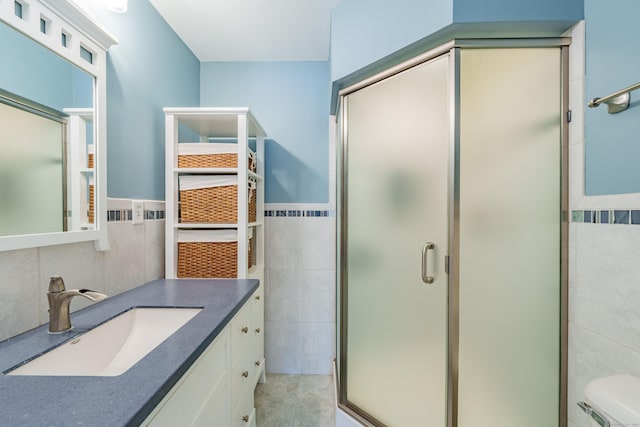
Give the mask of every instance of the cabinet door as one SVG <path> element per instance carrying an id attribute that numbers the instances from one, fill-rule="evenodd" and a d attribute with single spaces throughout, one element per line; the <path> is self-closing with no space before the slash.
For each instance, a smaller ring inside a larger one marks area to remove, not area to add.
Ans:
<path id="1" fill-rule="evenodd" d="M 449 108 L 449 56 L 445 55 L 348 95 L 344 102 L 348 122 L 343 177 L 343 187 L 342 248 L 342 285 L 346 291 L 342 293 L 343 335 L 341 363 L 341 386 L 346 392 L 341 401 L 389 426 L 426 426 L 443 427 L 446 423 L 447 367 L 447 278 L 444 259 L 448 252 L 448 194 L 450 125 Z"/>
<path id="2" fill-rule="evenodd" d="M 221 426 L 225 426 L 229 424 L 230 411 L 229 410 L 229 381 L 225 381 L 214 389 L 212 393 L 193 423 L 193 426 L 202 427 Z"/>
<path id="3" fill-rule="evenodd" d="M 228 370 L 229 362 L 229 331 L 227 327 L 206 350 L 163 400 L 149 417 L 142 425 L 165 427 L 200 425 L 229 425 L 230 404 L 229 399 L 229 374 Z"/>

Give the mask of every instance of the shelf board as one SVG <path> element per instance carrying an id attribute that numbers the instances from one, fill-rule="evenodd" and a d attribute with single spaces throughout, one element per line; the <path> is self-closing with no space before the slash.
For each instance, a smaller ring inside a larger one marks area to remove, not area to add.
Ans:
<path id="1" fill-rule="evenodd" d="M 178 174 L 182 173 L 197 174 L 238 174 L 238 168 L 174 168 L 174 173 Z"/>
<path id="2" fill-rule="evenodd" d="M 262 180 L 263 178 L 262 176 L 255 173 L 251 171 L 248 171 L 248 176 L 257 180 Z"/>
<path id="3" fill-rule="evenodd" d="M 265 132 L 248 108 L 244 107 L 225 108 L 213 107 L 168 107 L 164 109 L 165 114 L 174 116 L 180 124 L 185 126 L 202 136 L 213 137 L 237 137 L 238 129 L 238 115 L 247 115 L 248 137 L 265 136 Z"/>
<path id="4" fill-rule="evenodd" d="M 182 174 L 207 175 L 205 174 L 214 175 L 238 175 L 238 168 L 174 168 L 173 173 L 178 175 Z M 263 180 L 262 176 L 254 172 L 247 171 L 247 176 L 256 180 L 261 181 Z"/>
<path id="5" fill-rule="evenodd" d="M 260 265 L 254 265 L 248 270 L 247 277 L 250 278 L 260 278 L 264 268 L 264 266 Z"/>
<path id="6" fill-rule="evenodd" d="M 172 226 L 177 229 L 237 229 L 239 225 L 235 224 L 222 224 L 200 223 L 177 223 Z"/>
<path id="7" fill-rule="evenodd" d="M 223 224 L 201 223 L 174 223 L 174 228 L 180 229 L 184 228 L 203 229 L 211 229 L 238 228 L 238 224 Z M 262 221 L 254 222 L 246 224 L 248 228 L 255 227 L 264 225 Z"/>
<path id="8" fill-rule="evenodd" d="M 234 174 L 238 175 L 238 168 L 174 168 L 174 174 Z M 263 180 L 263 177 L 251 171 L 247 171 L 249 177 L 253 178 L 257 180 Z"/>
<path id="9" fill-rule="evenodd" d="M 82 168 L 78 171 L 81 173 L 87 174 L 91 174 L 94 173 L 94 168 Z"/>

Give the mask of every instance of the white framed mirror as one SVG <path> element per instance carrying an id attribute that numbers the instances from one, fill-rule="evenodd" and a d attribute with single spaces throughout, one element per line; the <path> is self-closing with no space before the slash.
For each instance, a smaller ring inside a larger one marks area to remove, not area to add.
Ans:
<path id="1" fill-rule="evenodd" d="M 0 55 L 5 66 L 0 71 L 0 150 L 4 161 L 0 163 L 0 243 L 0 251 L 46 246 L 93 240 L 97 250 L 108 250 L 106 207 L 106 51 L 118 41 L 90 17 L 69 0 L 0 0 Z"/>

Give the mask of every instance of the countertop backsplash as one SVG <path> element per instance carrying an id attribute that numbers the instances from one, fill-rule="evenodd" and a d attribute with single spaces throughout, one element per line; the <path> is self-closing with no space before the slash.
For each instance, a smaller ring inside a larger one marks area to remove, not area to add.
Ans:
<path id="1" fill-rule="evenodd" d="M 63 276 L 67 289 L 88 288 L 113 296 L 147 282 L 164 277 L 164 201 L 144 201 L 145 219 L 142 224 L 134 225 L 128 215 L 131 211 L 132 199 L 107 199 L 109 251 L 97 252 L 92 242 L 85 242 L 12 251 L 0 252 L 0 275 L 3 279 L 0 285 L 0 341 L 16 335 L 48 322 L 48 310 L 46 294 L 50 276 Z M 92 303 L 76 297 L 70 305 L 73 312 Z"/>

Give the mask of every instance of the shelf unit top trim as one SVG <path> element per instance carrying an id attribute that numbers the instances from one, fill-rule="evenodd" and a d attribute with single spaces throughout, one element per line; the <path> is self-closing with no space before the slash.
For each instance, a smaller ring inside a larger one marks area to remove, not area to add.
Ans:
<path id="1" fill-rule="evenodd" d="M 246 114 L 248 126 L 248 137 L 265 137 L 266 133 L 248 107 L 233 107 L 229 108 L 209 107 L 190 107 L 186 108 L 168 107 L 163 108 L 165 115 L 172 115 L 183 125 L 189 128 L 200 135 L 210 137 L 237 137 L 237 116 Z"/>

